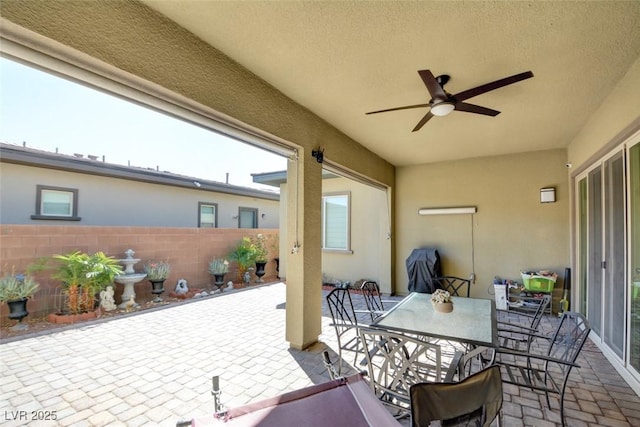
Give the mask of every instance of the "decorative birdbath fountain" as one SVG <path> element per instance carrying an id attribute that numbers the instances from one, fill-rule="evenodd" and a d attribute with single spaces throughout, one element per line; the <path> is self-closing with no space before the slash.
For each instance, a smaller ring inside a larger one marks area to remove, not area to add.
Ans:
<path id="1" fill-rule="evenodd" d="M 134 265 L 141 260 L 133 258 L 135 253 L 131 248 L 125 251 L 126 258 L 118 260 L 118 261 L 125 266 L 124 274 L 116 276 L 114 279 L 115 282 L 124 285 L 124 290 L 122 296 L 122 303 L 117 306 L 122 309 L 140 307 L 135 301 L 135 296 L 134 284 L 139 282 L 146 278 L 146 273 L 136 273 L 133 268 Z"/>

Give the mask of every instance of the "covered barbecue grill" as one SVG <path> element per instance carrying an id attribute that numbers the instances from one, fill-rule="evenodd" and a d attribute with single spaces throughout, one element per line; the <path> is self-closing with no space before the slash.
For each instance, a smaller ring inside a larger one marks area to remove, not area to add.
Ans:
<path id="1" fill-rule="evenodd" d="M 432 293 L 436 290 L 436 286 L 433 279 L 442 276 L 440 257 L 438 251 L 433 248 L 416 248 L 412 252 L 406 261 L 407 272 L 409 280 L 408 285 L 409 292 Z"/>

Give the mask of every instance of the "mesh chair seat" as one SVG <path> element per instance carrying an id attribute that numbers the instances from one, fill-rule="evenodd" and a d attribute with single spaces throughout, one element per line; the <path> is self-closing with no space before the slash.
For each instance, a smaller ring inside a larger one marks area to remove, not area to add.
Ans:
<path id="1" fill-rule="evenodd" d="M 440 420 L 442 426 L 477 426 L 488 427 L 497 416 L 500 425 L 499 416 L 503 400 L 502 383 L 500 369 L 498 365 L 493 365 L 456 383 L 422 383 L 413 385 L 410 390 L 411 408 L 411 427 L 428 427 L 432 421 Z"/>

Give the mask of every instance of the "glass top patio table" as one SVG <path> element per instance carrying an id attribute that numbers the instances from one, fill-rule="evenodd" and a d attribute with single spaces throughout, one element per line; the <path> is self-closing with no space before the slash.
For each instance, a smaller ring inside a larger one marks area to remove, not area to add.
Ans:
<path id="1" fill-rule="evenodd" d="M 411 293 L 395 306 L 374 322 L 371 326 L 388 330 L 426 336 L 459 342 L 487 348 L 498 348 L 498 340 L 497 323 L 495 302 L 493 300 L 461 297 L 452 297 L 454 309 L 449 313 L 442 313 L 435 311 L 431 302 L 431 294 L 423 293 Z"/>

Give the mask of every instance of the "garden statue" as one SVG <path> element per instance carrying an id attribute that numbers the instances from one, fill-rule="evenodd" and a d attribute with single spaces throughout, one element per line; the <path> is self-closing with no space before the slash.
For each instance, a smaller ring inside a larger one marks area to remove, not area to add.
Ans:
<path id="1" fill-rule="evenodd" d="M 249 284 L 250 282 L 250 274 L 247 270 L 244 274 L 243 280 L 245 284 Z"/>
<path id="2" fill-rule="evenodd" d="M 114 290 L 112 286 L 107 286 L 107 288 L 100 292 L 100 306 L 106 311 L 112 311 L 117 308 L 115 303 L 114 296 Z"/>
<path id="3" fill-rule="evenodd" d="M 187 281 L 184 279 L 179 279 L 176 286 L 175 291 L 176 294 L 181 295 L 188 293 L 189 290 L 187 285 Z"/>

